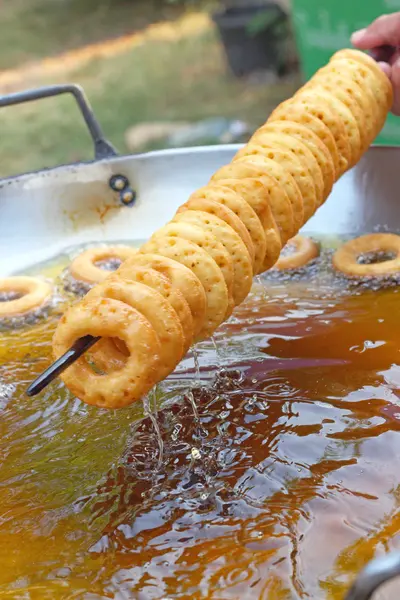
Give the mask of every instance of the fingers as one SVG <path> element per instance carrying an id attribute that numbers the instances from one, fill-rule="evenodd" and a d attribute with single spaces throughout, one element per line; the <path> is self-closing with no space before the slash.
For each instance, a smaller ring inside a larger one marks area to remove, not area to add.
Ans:
<path id="1" fill-rule="evenodd" d="M 392 66 L 387 63 L 383 62 L 379 62 L 378 64 L 384 73 L 391 79 L 392 71 Z"/>
<path id="2" fill-rule="evenodd" d="M 400 58 L 391 66 L 391 73 L 390 78 L 392 82 L 394 91 L 394 100 L 392 109 L 392 113 L 400 117 Z"/>
<path id="3" fill-rule="evenodd" d="M 352 45 L 361 50 L 368 50 L 386 45 L 393 46 L 400 45 L 400 12 L 399 12 L 388 15 L 382 15 L 374 21 L 366 28 L 358 31 L 353 34 L 351 38 Z"/>
<path id="4" fill-rule="evenodd" d="M 400 52 L 398 47 L 400 46 L 400 12 L 387 15 L 382 15 L 374 21 L 366 28 L 353 33 L 351 40 L 352 44 L 357 48 L 361 50 L 368 50 L 373 51 L 373 54 L 383 72 L 388 76 L 392 83 L 394 92 L 394 98 L 392 110 L 393 114 L 400 116 Z"/>

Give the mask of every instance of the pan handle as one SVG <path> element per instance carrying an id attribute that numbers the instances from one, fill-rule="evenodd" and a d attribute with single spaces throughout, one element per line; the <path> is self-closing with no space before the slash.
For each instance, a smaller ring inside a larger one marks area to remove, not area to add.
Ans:
<path id="1" fill-rule="evenodd" d="M 105 138 L 101 128 L 94 114 L 90 104 L 81 87 L 75 84 L 63 84 L 38 88 L 15 93 L 7 95 L 0 96 L 0 108 L 19 104 L 65 94 L 72 94 L 76 101 L 88 128 L 94 144 L 95 158 L 102 159 L 119 155 L 116 150 Z"/>
<path id="2" fill-rule="evenodd" d="M 400 553 L 396 552 L 374 559 L 368 563 L 366 567 L 361 571 L 346 597 L 345 600 L 371 600 L 375 591 L 385 583 L 395 578 L 400 576 Z"/>

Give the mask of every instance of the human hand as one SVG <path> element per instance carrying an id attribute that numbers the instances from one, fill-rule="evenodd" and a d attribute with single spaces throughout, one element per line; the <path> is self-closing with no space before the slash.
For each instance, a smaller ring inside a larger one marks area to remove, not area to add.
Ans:
<path id="1" fill-rule="evenodd" d="M 367 27 L 354 33 L 351 38 L 352 45 L 361 50 L 370 50 L 383 70 L 391 80 L 393 86 L 394 98 L 392 109 L 393 114 L 400 116 L 400 12 L 380 16 Z"/>

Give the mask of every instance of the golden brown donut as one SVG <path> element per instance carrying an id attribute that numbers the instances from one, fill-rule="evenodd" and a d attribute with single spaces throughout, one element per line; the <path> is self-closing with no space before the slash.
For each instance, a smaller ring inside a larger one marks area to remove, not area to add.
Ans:
<path id="1" fill-rule="evenodd" d="M 25 314 L 39 308 L 50 298 L 52 291 L 52 287 L 47 283 L 37 278 L 24 276 L 14 276 L 6 278 L 0 279 L 0 300 L 2 295 L 5 299 L 0 302 L 0 317 L 11 317 Z"/>
<path id="2" fill-rule="evenodd" d="M 183 330 L 177 315 L 168 301 L 157 291 L 142 283 L 123 279 L 114 273 L 109 279 L 91 290 L 87 295 L 85 300 L 113 299 L 133 308 L 146 318 L 156 333 L 162 348 L 159 353 L 160 361 L 157 374 L 154 383 L 164 378 L 173 370 L 183 357 L 184 351 Z M 119 355 L 122 363 L 126 360 L 126 353 L 120 351 L 115 344 L 109 344 L 109 355 Z M 96 362 L 95 346 L 92 352 Z"/>
<path id="3" fill-rule="evenodd" d="M 84 302 L 73 305 L 60 320 L 53 339 L 53 349 L 55 358 L 59 357 L 78 339 L 86 335 L 99 336 L 106 339 L 119 339 L 125 344 L 128 353 L 125 364 L 121 369 L 103 374 L 98 374 L 92 369 L 84 356 L 66 369 L 61 377 L 72 393 L 88 404 L 106 408 L 118 408 L 126 406 L 139 399 L 155 385 L 159 373 L 161 346 L 157 334 L 144 316 L 134 308 L 118 300 L 106 298 L 85 298 Z"/>
<path id="4" fill-rule="evenodd" d="M 125 281 L 134 281 L 142 283 L 158 292 L 168 301 L 175 312 L 181 324 L 183 331 L 185 352 L 189 349 L 193 341 L 194 334 L 193 319 L 189 306 L 182 293 L 174 287 L 167 277 L 159 272 L 155 269 L 132 264 L 132 261 L 126 261 L 118 270 L 115 275 Z"/>
<path id="5" fill-rule="evenodd" d="M 130 265 L 138 266 L 139 265 L 145 268 L 153 269 L 167 278 L 173 289 L 181 292 L 189 307 L 192 316 L 193 326 L 193 336 L 197 338 L 202 328 L 206 314 L 207 304 L 206 293 L 200 281 L 189 268 L 178 262 L 170 258 L 159 255 L 147 253 L 138 253 L 124 264 L 123 268 L 119 268 L 116 273 L 117 275 L 122 271 L 123 273 L 128 271 Z"/>
<path id="6" fill-rule="evenodd" d="M 333 257 L 333 265 L 335 269 L 347 275 L 355 277 L 383 277 L 395 274 L 400 272 L 400 236 L 395 234 L 383 233 L 377 233 L 373 234 L 367 234 L 351 240 L 342 245 L 335 253 Z M 362 261 L 362 257 L 367 258 L 368 254 L 372 258 L 378 258 L 376 262 Z"/>
<path id="7" fill-rule="evenodd" d="M 134 255 L 139 251 L 135 248 L 127 246 L 110 246 L 108 247 L 98 247 L 88 249 L 77 256 L 71 263 L 69 269 L 70 273 L 74 279 L 91 284 L 101 283 L 111 272 L 102 268 L 95 263 L 114 259 L 123 262 Z"/>
<path id="8" fill-rule="evenodd" d="M 287 255 L 282 254 L 273 268 L 277 270 L 286 270 L 299 268 L 307 264 L 319 255 L 319 247 L 314 241 L 309 238 L 298 235 L 294 237 L 287 243 L 286 248 L 294 247 L 294 252 Z"/>

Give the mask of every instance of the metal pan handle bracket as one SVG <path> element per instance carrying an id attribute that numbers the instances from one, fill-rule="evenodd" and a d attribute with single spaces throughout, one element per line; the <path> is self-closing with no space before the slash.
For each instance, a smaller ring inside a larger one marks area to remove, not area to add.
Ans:
<path id="1" fill-rule="evenodd" d="M 345 600 L 372 600 L 374 592 L 384 584 L 395 578 L 400 576 L 400 553 L 393 553 L 377 558 L 373 560 L 361 571 L 346 597 Z"/>
<path id="2" fill-rule="evenodd" d="M 24 103 L 65 94 L 73 94 L 87 126 L 93 141 L 96 159 L 102 159 L 119 155 L 111 143 L 106 140 L 89 102 L 84 93 L 83 89 L 79 86 L 75 84 L 64 84 L 58 85 L 48 86 L 11 94 L 0 96 L 0 108 Z"/>

